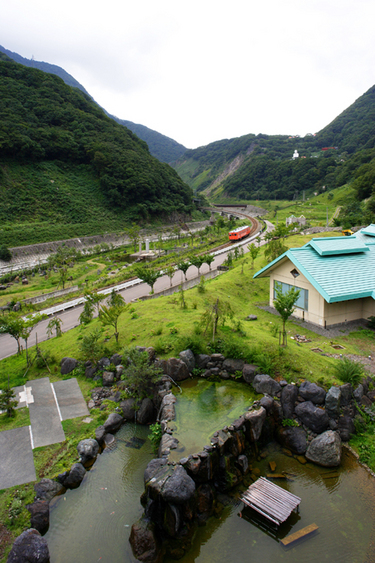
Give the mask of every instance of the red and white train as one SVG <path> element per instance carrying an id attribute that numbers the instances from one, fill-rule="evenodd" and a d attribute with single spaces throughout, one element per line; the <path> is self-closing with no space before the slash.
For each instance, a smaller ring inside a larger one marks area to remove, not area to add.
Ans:
<path id="1" fill-rule="evenodd" d="M 235 229 L 229 232 L 229 240 L 232 241 L 238 241 L 250 235 L 250 233 L 251 227 L 246 225 L 247 226 L 238 227 Z"/>

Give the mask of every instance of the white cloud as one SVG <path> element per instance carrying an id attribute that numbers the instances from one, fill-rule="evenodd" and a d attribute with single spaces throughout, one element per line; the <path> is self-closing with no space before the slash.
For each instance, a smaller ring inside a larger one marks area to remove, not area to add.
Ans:
<path id="1" fill-rule="evenodd" d="M 215 140 L 251 133 L 298 133 L 315 132 L 325 126 L 373 84 L 374 55 L 373 26 L 375 6 L 371 0 L 325 0 L 286 0 L 282 3 L 274 0 L 223 3 L 211 0 L 191 0 L 188 4 L 169 0 L 145 0 L 138 2 L 110 0 L 105 3 L 67 0 L 60 4 L 45 0 L 14 0 L 3 7 L 0 25 L 3 46 L 24 56 L 57 64 L 73 75 L 106 110 L 122 118 L 146 125 L 190 147 L 206 144 Z"/>

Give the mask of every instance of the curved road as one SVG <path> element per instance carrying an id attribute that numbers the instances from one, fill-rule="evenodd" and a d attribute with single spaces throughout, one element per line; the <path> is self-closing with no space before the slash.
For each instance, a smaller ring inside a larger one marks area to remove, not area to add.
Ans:
<path id="1" fill-rule="evenodd" d="M 83 309 L 83 305 L 81 304 L 57 313 L 62 322 L 62 330 L 65 332 L 75 327 L 79 324 L 79 317 Z M 144 283 L 139 283 L 118 291 L 128 303 L 135 299 L 148 295 L 150 292 L 150 287 Z M 17 344 L 15 339 L 6 334 L 0 336 L 0 360 L 13 355 L 17 353 Z M 50 319 L 45 319 L 38 324 L 33 331 L 29 339 L 29 347 L 34 344 L 35 334 L 37 333 L 39 343 L 48 339 L 46 328 Z M 155 295 L 156 294 L 166 289 L 170 288 L 170 280 L 168 276 L 164 275 L 156 281 L 154 288 Z M 222 253 L 216 256 L 214 261 L 211 266 L 211 269 L 215 269 L 224 262 L 232 246 Z M 181 271 L 176 271 L 172 279 L 172 287 L 178 287 L 184 281 L 184 277 Z M 187 280 L 192 279 L 197 277 L 197 268 L 191 265 L 187 272 Z M 245 254 L 247 251 L 247 245 L 259 234 L 257 233 L 238 244 L 238 246 L 244 246 Z M 199 269 L 202 274 L 210 271 L 206 263 Z M 267 230 L 272 230 L 273 225 L 267 221 Z M 261 236 L 262 240 L 261 244 L 264 244 L 264 232 Z M 50 311 L 46 310 L 40 312 L 42 313 Z"/>

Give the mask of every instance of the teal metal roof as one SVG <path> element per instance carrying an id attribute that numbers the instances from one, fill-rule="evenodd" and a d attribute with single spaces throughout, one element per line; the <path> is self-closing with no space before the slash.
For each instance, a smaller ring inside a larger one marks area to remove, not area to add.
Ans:
<path id="1" fill-rule="evenodd" d="M 369 251 L 369 249 L 361 240 L 354 236 L 345 237 L 341 236 L 341 237 L 313 238 L 306 246 L 310 245 L 322 256 L 345 254 L 349 254 Z"/>
<path id="2" fill-rule="evenodd" d="M 369 226 L 363 229 L 361 229 L 360 233 L 366 235 L 370 236 L 375 237 L 375 224 L 370 224 Z"/>
<path id="3" fill-rule="evenodd" d="M 301 248 L 294 248 L 289 250 L 255 274 L 253 278 L 270 276 L 270 271 L 277 267 L 283 261 L 289 259 L 297 269 L 309 281 L 328 303 L 337 302 L 367 297 L 375 298 L 375 245 L 366 246 L 367 250 L 345 253 L 319 253 L 319 249 L 324 249 L 324 244 L 313 245 L 311 241 Z M 348 239 L 357 238 L 358 248 L 362 248 L 364 236 L 356 236 L 352 237 L 337 237 L 347 242 Z M 327 243 L 326 250 L 335 246 L 332 241 Z M 318 239 L 322 242 L 327 239 Z"/>

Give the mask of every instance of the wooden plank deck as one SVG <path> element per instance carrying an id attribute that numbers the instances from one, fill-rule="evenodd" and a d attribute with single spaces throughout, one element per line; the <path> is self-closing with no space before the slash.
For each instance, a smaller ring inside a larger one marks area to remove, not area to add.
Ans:
<path id="1" fill-rule="evenodd" d="M 244 504 L 250 507 L 277 525 L 287 520 L 293 510 L 297 508 L 301 501 L 301 499 L 261 476 L 257 481 L 250 486 L 246 492 L 242 495 L 241 499 Z"/>
<path id="2" fill-rule="evenodd" d="M 286 547 L 288 547 L 299 539 L 304 538 L 311 534 L 317 530 L 318 530 L 318 526 L 314 523 L 296 532 L 291 534 L 285 538 L 281 540 L 281 543 Z"/>

